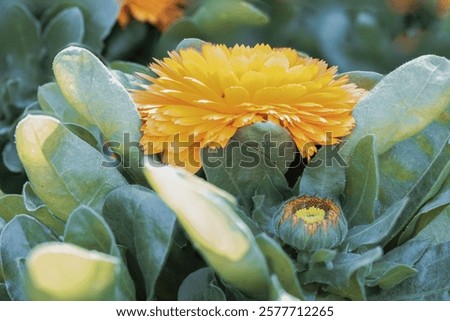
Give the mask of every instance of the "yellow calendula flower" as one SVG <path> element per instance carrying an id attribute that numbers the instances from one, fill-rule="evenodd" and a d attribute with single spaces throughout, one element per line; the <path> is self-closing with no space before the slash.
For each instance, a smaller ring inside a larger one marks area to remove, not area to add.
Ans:
<path id="1" fill-rule="evenodd" d="M 300 56 L 295 50 L 286 48 L 272 48 L 268 45 L 258 45 L 251 47 L 237 45 L 231 48 L 206 43 L 199 49 L 191 48 L 170 52 L 169 57 L 150 65 L 151 70 L 159 76 L 155 78 L 143 75 L 151 84 L 133 92 L 133 97 L 137 105 L 143 122 L 141 143 L 146 154 L 163 153 L 163 161 L 170 164 L 182 166 L 195 173 L 200 167 L 200 148 L 224 146 L 239 128 L 258 122 L 270 121 L 287 129 L 290 133 L 303 157 L 310 159 L 317 150 L 315 144 L 326 145 L 339 143 L 339 138 L 349 134 L 355 123 L 351 113 L 355 105 L 365 92 L 349 82 L 347 76 L 335 77 L 337 67 L 329 68 L 324 61 Z"/>
<path id="2" fill-rule="evenodd" d="M 173 22 L 182 16 L 182 7 L 186 1 L 184 0 L 121 0 L 121 7 L 118 18 L 119 25 L 123 27 L 127 25 L 130 21 L 131 17 L 142 22 L 147 22 L 155 26 L 162 31 L 166 30 Z"/>

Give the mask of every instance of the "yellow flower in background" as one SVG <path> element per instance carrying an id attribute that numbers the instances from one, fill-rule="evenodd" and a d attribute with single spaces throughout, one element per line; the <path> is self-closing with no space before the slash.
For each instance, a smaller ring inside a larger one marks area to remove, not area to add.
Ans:
<path id="1" fill-rule="evenodd" d="M 143 22 L 147 22 L 155 26 L 162 31 L 166 30 L 173 22 L 182 16 L 182 7 L 186 1 L 184 0 L 121 0 L 121 7 L 118 18 L 119 25 L 123 27 L 127 25 L 130 21 L 130 16 L 139 21 Z"/>
<path id="2" fill-rule="evenodd" d="M 355 105 L 365 92 L 349 82 L 347 76 L 335 77 L 337 67 L 329 68 L 324 61 L 299 56 L 295 50 L 286 48 L 272 48 L 268 45 L 258 45 L 254 47 L 236 46 L 229 48 L 223 45 L 204 44 L 200 50 L 191 48 L 169 53 L 169 57 L 150 65 L 151 70 L 160 77 L 155 78 L 144 76 L 151 84 L 133 92 L 133 97 L 137 105 L 143 122 L 141 143 L 146 154 L 163 153 L 163 161 L 170 164 L 182 166 L 195 173 L 200 167 L 200 148 L 224 146 L 239 128 L 258 122 L 270 121 L 287 129 L 290 133 L 303 157 L 310 159 L 317 150 L 315 144 L 326 145 L 339 143 L 339 138 L 349 134 L 354 125 L 354 119 L 351 114 Z"/>

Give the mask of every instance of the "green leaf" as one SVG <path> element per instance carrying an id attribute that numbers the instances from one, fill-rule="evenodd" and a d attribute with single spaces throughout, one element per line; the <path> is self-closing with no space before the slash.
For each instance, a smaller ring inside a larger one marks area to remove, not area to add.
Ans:
<path id="1" fill-rule="evenodd" d="M 231 0 L 227 1 L 205 1 L 201 7 L 195 12 L 192 18 L 202 31 L 203 30 L 209 35 L 217 36 L 225 32 L 229 32 L 235 28 L 246 25 L 255 26 L 267 24 L 269 21 L 269 17 L 263 12 L 248 2 L 240 0 Z M 227 26 L 226 30 L 222 27 L 226 25 Z"/>
<path id="2" fill-rule="evenodd" d="M 395 248 L 384 255 L 376 264 L 392 263 L 396 264 L 400 264 L 412 266 L 417 262 L 430 245 L 430 240 L 412 240 L 400 246 Z"/>
<path id="3" fill-rule="evenodd" d="M 441 212 L 424 227 L 417 234 L 414 238 L 414 240 L 430 240 L 432 244 L 438 244 L 443 243 L 450 242 L 450 232 L 449 234 L 450 226 L 450 206 L 446 206 Z"/>
<path id="4" fill-rule="evenodd" d="M 16 216 L 20 214 L 28 214 L 28 211 L 24 204 L 24 200 L 22 195 L 8 194 L 0 197 L 0 217 L 4 219 L 7 223 L 11 220 Z"/>
<path id="5" fill-rule="evenodd" d="M 275 235 L 276 231 L 274 224 L 273 219 L 278 208 L 283 201 L 281 197 L 275 189 L 267 189 L 267 187 L 271 187 L 273 185 L 262 182 L 265 189 L 263 190 L 258 187 L 256 191 L 257 195 L 252 198 L 253 202 L 253 208 L 252 217 L 255 222 L 266 232 L 271 235 Z M 274 200 L 279 199 L 278 203 Z"/>
<path id="6" fill-rule="evenodd" d="M 218 287 L 216 279 L 213 271 L 210 267 L 206 267 L 196 271 L 192 273 L 184 280 L 179 289 L 178 294 L 178 301 L 226 301 L 226 297 L 223 291 Z"/>
<path id="7" fill-rule="evenodd" d="M 49 228 L 57 234 L 61 236 L 64 229 L 64 224 L 58 219 L 43 205 L 36 207 L 27 207 L 27 200 L 29 196 L 29 183 L 24 184 L 24 191 L 23 195 L 18 195 L 10 194 L 0 197 L 0 217 L 4 219 L 7 223 L 11 220 L 16 216 L 22 214 L 26 214 L 33 217 Z"/>
<path id="8" fill-rule="evenodd" d="M 404 229 L 422 205 L 437 193 L 450 173 L 450 136 L 448 132 L 448 115 L 443 114 L 442 117 L 434 122 L 422 132 L 410 139 L 401 142 L 395 146 L 389 151 L 379 157 L 380 173 L 380 187 L 379 194 L 380 208 L 381 212 L 399 199 L 404 197 L 408 197 L 409 201 L 406 205 L 396 224 L 393 235 L 396 235 Z M 414 162 L 410 161 L 413 154 L 414 156 Z"/>
<path id="9" fill-rule="evenodd" d="M 48 51 L 48 65 L 51 66 L 51 63 L 56 54 L 62 49 L 72 43 L 81 43 L 85 32 L 84 27 L 83 15 L 80 9 L 76 7 L 71 7 L 61 11 L 54 17 L 50 21 L 45 28 L 42 35 L 44 43 Z"/>
<path id="10" fill-rule="evenodd" d="M 235 196 L 238 201 L 245 209 L 249 214 L 253 206 L 252 198 L 255 194 L 255 190 L 262 192 L 272 191 L 276 195 L 281 195 L 283 199 L 289 198 L 292 194 L 288 186 L 286 179 L 283 174 L 289 164 L 284 156 L 280 152 L 284 143 L 288 144 L 291 139 L 286 137 L 284 131 L 274 124 L 256 124 L 240 130 L 227 145 L 224 149 L 206 150 L 202 150 L 202 163 L 208 182 L 213 184 Z M 267 145 L 275 142 L 277 152 L 272 149 Z M 261 133 L 269 134 L 261 138 Z M 273 195 L 267 195 L 266 198 L 273 198 Z"/>
<path id="11" fill-rule="evenodd" d="M 402 213 L 409 200 L 406 198 L 395 203 L 383 214 L 372 223 L 371 224 L 356 226 L 349 230 L 346 238 L 341 246 L 341 247 L 352 251 L 362 246 L 387 243 L 393 235 L 391 234 L 397 220 Z"/>
<path id="12" fill-rule="evenodd" d="M 119 11 L 119 3 L 114 0 L 98 0 L 94 1 L 88 0 L 64 0 L 71 4 L 76 3 L 83 12 L 85 24 L 85 29 L 90 31 L 86 32 L 84 37 L 83 42 L 94 49 L 99 51 L 102 49 L 103 45 L 102 41 L 109 35 L 112 28 L 116 22 Z"/>
<path id="13" fill-rule="evenodd" d="M 383 291 L 370 299 L 376 300 L 438 300 L 450 300 L 450 283 L 447 281 L 450 280 L 450 271 L 448 267 L 450 264 L 450 242 L 447 242 L 431 246 L 426 250 L 414 266 L 418 273 L 407 279 L 395 287 L 388 290 Z"/>
<path id="14" fill-rule="evenodd" d="M 39 56 L 40 52 L 40 44 L 39 25 L 36 19 L 27 8 L 27 7 L 19 3 L 15 3 L 7 9 L 0 21 L 0 28 L 5 31 L 0 36 L 0 42 L 3 48 L 0 54 L 0 66 L 2 65 L 6 55 L 8 55 L 8 59 L 12 60 L 12 65 L 16 65 L 20 68 L 27 66 L 33 56 Z"/>
<path id="15" fill-rule="evenodd" d="M 256 237 L 256 241 L 266 258 L 270 271 L 276 275 L 283 289 L 290 294 L 298 299 L 305 300 L 305 297 L 299 283 L 297 276 L 295 267 L 290 258 L 283 250 L 279 244 L 267 235 L 262 233 Z"/>
<path id="16" fill-rule="evenodd" d="M 382 289 L 386 290 L 395 287 L 406 279 L 413 276 L 417 273 L 417 270 L 408 265 L 392 263 L 393 262 L 384 262 L 380 263 L 374 263 L 371 273 L 368 278 L 367 283 L 368 286 L 378 286 Z"/>
<path id="17" fill-rule="evenodd" d="M 443 185 L 438 193 L 424 205 L 421 208 L 411 221 L 406 227 L 400 236 L 399 243 L 403 243 L 410 239 L 415 232 L 417 233 L 420 228 L 423 228 L 424 224 L 429 223 L 429 220 L 432 219 L 441 212 L 442 207 L 450 204 L 450 176 Z"/>
<path id="18" fill-rule="evenodd" d="M 379 181 L 377 156 L 374 151 L 375 143 L 373 135 L 367 135 L 360 140 L 355 147 L 349 161 L 349 166 L 346 170 L 346 184 L 344 192 L 343 210 L 350 227 L 357 225 L 368 224 L 373 222 L 375 218 L 375 207 L 378 194 L 378 187 Z"/>
<path id="19" fill-rule="evenodd" d="M 347 72 L 340 74 L 339 75 L 339 76 L 343 76 L 347 75 L 349 79 L 349 82 L 356 84 L 359 88 L 363 88 L 367 90 L 372 90 L 374 86 L 375 87 L 377 83 L 383 79 L 383 75 L 380 74 L 375 72 L 363 71 L 349 71 L 351 72 Z"/>
<path id="20" fill-rule="evenodd" d="M 344 156 L 349 154 L 360 138 L 369 134 L 375 135 L 376 141 L 376 151 L 379 156 L 401 141 L 417 134 L 425 128 L 443 112 L 448 108 L 450 97 L 448 93 L 450 86 L 450 61 L 446 58 L 430 55 L 425 55 L 406 63 L 386 76 L 371 90 L 367 96 L 358 103 L 353 112 L 357 124 L 342 151 Z"/>
<path id="21" fill-rule="evenodd" d="M 62 122 L 69 123 L 74 123 L 82 126 L 89 127 L 90 125 L 88 121 L 74 109 L 72 107 L 67 101 L 64 97 L 58 85 L 52 82 L 41 86 L 38 89 L 38 99 L 40 106 L 43 110 L 52 114 Z"/>
<path id="22" fill-rule="evenodd" d="M 274 301 L 298 301 L 298 298 L 295 297 L 290 294 L 282 287 L 281 283 L 276 275 L 272 275 L 271 278 L 271 286 L 269 296 L 269 300 Z"/>
<path id="23" fill-rule="evenodd" d="M 299 195 L 308 195 L 326 198 L 337 199 L 343 193 L 346 179 L 345 176 L 345 168 L 347 165 L 339 155 L 339 145 L 335 146 L 323 146 L 313 158 L 306 168 L 305 168 L 300 182 Z"/>
<path id="24" fill-rule="evenodd" d="M 101 211 L 105 197 L 112 190 L 127 183 L 116 169 L 102 166 L 105 162 L 105 158 L 95 149 L 72 133 L 58 121 L 52 117 L 39 115 L 29 115 L 20 122 L 16 131 L 16 138 L 19 155 L 24 166 L 34 191 L 44 202 L 49 209 L 61 220 L 66 221 L 70 213 L 81 204 L 87 205 L 97 211 Z"/>
<path id="25" fill-rule="evenodd" d="M 334 294 L 338 295 L 343 298 L 348 298 L 352 300 L 359 301 L 367 300 L 365 285 L 365 281 L 368 274 L 370 270 L 369 266 L 364 266 L 355 271 L 349 279 L 348 286 L 340 287 L 332 286 L 328 286 L 325 290 Z"/>
<path id="26" fill-rule="evenodd" d="M 0 301 L 11 301 L 11 299 L 8 294 L 6 287 L 6 286 L 4 283 L 0 283 Z"/>
<path id="27" fill-rule="evenodd" d="M 146 297 L 149 300 L 153 299 L 156 281 L 162 270 L 170 248 L 172 235 L 175 223 L 175 217 L 173 213 L 161 200 L 158 196 L 151 191 L 142 187 L 132 186 L 125 186 L 111 192 L 106 198 L 104 207 L 102 213 L 115 235 L 119 244 L 126 246 L 131 253 L 145 281 Z"/>
<path id="28" fill-rule="evenodd" d="M 27 298 L 25 291 L 25 259 L 33 248 L 38 245 L 45 242 L 57 241 L 57 238 L 46 227 L 30 216 L 24 215 L 18 215 L 11 220 L 4 228 L 0 236 L 0 250 L 1 260 L 7 291 L 12 300 L 26 300 Z"/>
<path id="29" fill-rule="evenodd" d="M 75 47 L 69 47 L 60 52 L 55 58 L 53 65 L 56 80 L 64 96 L 73 108 L 92 125 L 97 126 L 109 144 L 112 150 L 116 151 L 122 158 L 122 164 L 137 181 L 146 183 L 139 168 L 140 154 L 139 142 L 141 135 L 140 131 L 141 121 L 135 106 L 127 91 L 105 66 L 91 53 L 86 49 Z"/>
<path id="30" fill-rule="evenodd" d="M 144 171 L 152 186 L 166 203 L 174 210 L 180 223 L 203 257 L 218 274 L 222 278 L 230 285 L 248 295 L 257 298 L 267 298 L 269 288 L 271 283 L 268 268 L 263 254 L 257 245 L 250 229 L 234 210 L 231 204 L 235 204 L 235 200 L 229 194 L 209 183 L 179 168 L 165 167 L 155 164 L 147 164 Z"/>
<path id="31" fill-rule="evenodd" d="M 156 57 L 163 57 L 167 56 L 167 51 L 175 50 L 177 46 L 183 39 L 188 38 L 197 38 L 202 39 L 206 36 L 203 30 L 189 17 L 185 17 L 180 19 L 171 26 L 167 31 L 163 33 L 159 39 L 157 46 L 154 52 Z"/>
<path id="32" fill-rule="evenodd" d="M 96 251 L 117 256 L 121 255 L 114 241 L 114 237 L 105 220 L 94 211 L 88 207 L 81 205 L 72 212 L 66 224 L 64 235 L 64 241 L 84 248 L 89 250 Z"/>
<path id="33" fill-rule="evenodd" d="M 379 246 L 375 248 L 360 254 L 352 253 L 337 253 L 333 261 L 333 266 L 330 270 L 325 266 L 317 266 L 308 271 L 304 272 L 300 277 L 304 283 L 308 283 L 317 282 L 326 284 L 338 288 L 345 288 L 349 286 L 351 276 L 359 269 L 363 267 L 369 266 L 382 256 L 382 250 Z"/>
<path id="34" fill-rule="evenodd" d="M 70 301 L 83 300 L 110 300 L 114 299 L 114 289 L 118 272 L 120 268 L 120 261 L 115 257 L 94 251 L 90 251 L 74 245 L 66 243 L 56 243 L 52 242 L 42 244 L 33 249 L 26 259 L 26 272 L 27 298 L 34 300 L 66 300 Z"/>
<path id="35" fill-rule="evenodd" d="M 21 173 L 23 170 L 23 168 L 17 153 L 16 145 L 12 142 L 8 142 L 3 149 L 2 153 L 2 157 L 4 164 L 8 170 L 14 173 Z"/>
<path id="36" fill-rule="evenodd" d="M 82 205 L 72 212 L 67 222 L 64 234 L 64 241 L 84 248 L 88 250 L 100 252 L 114 256 L 121 260 L 122 258 L 120 251 L 117 245 L 113 234 L 106 222 L 101 216 L 91 209 Z M 120 271 L 118 274 L 119 281 L 117 282 L 116 291 L 114 298 L 117 300 L 135 300 L 135 293 L 134 284 L 123 261 L 120 265 Z"/>
<path id="37" fill-rule="evenodd" d="M 52 15 L 55 15 L 62 10 L 69 7 L 77 7 L 82 11 L 85 28 L 85 33 L 83 41 L 85 44 L 94 50 L 99 51 L 102 49 L 103 45 L 102 41 L 107 37 L 116 21 L 119 10 L 119 3 L 114 0 L 98 0 L 94 1 L 88 0 L 59 0 L 56 4 L 54 0 L 42 0 L 38 1 L 32 0 L 20 0 L 26 3 L 29 8 L 31 8 L 35 16 L 41 16 L 44 12 L 50 8 L 52 11 Z"/>
<path id="38" fill-rule="evenodd" d="M 116 70 L 117 70 L 130 75 L 134 75 L 137 73 L 147 74 L 151 73 L 150 69 L 146 66 L 137 63 L 126 61 L 114 61 L 110 63 L 110 68 Z"/>
<path id="39" fill-rule="evenodd" d="M 285 175 L 295 158 L 296 146 L 291 136 L 287 130 L 271 122 L 263 122 L 240 128 L 233 137 L 233 140 L 240 142 L 242 144 L 249 144 L 262 155 L 264 155 L 264 160 L 268 166 L 275 166 Z"/>
<path id="40" fill-rule="evenodd" d="M 321 264 L 326 265 L 324 266 L 328 269 L 332 269 L 333 267 L 333 261 L 336 256 L 337 252 L 335 250 L 325 249 L 322 249 L 315 251 L 311 256 L 310 262 L 310 266 L 317 266 Z"/>
<path id="41" fill-rule="evenodd" d="M 156 37 L 160 35 L 160 34 L 156 28 L 147 28 L 149 27 L 147 23 L 140 22 L 137 20 L 131 20 L 129 24 L 124 29 L 116 24 L 116 25 L 106 39 L 105 47 L 101 55 L 108 61 L 111 61 L 119 59 L 136 59 L 137 57 L 145 57 L 145 60 L 149 58 L 148 52 L 149 53 L 153 46 L 149 46 L 143 49 L 142 45 L 145 43 L 153 43 Z"/>

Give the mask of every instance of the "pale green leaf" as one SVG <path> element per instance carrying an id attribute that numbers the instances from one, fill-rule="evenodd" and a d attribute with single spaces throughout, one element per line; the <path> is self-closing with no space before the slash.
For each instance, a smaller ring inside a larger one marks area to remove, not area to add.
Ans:
<path id="1" fill-rule="evenodd" d="M 16 131 L 16 138 L 19 155 L 24 166 L 34 191 L 50 210 L 61 220 L 66 221 L 70 213 L 77 207 L 82 204 L 86 205 L 98 211 L 102 209 L 105 197 L 112 190 L 127 183 L 117 169 L 101 166 L 106 160 L 98 151 L 72 133 L 58 121 L 52 117 L 39 115 L 29 115 L 20 122 Z"/>
<path id="2" fill-rule="evenodd" d="M 141 122 L 138 112 L 130 96 L 127 91 L 99 59 L 86 49 L 75 47 L 69 47 L 60 52 L 55 58 L 53 65 L 56 80 L 65 98 L 74 109 L 92 125 L 97 126 L 109 144 L 110 148 L 119 154 L 122 158 L 122 164 L 138 182 L 145 184 L 139 165 L 141 158 L 141 150 L 139 144 L 141 134 L 140 130 Z"/>
<path id="3" fill-rule="evenodd" d="M 90 251 L 74 245 L 66 243 L 57 243 L 52 242 L 42 244 L 33 249 L 26 259 L 27 298 L 33 300 L 53 300 L 60 301 L 93 300 L 97 301 L 102 300 L 110 300 L 114 299 L 114 289 L 118 272 L 120 268 L 120 261 L 115 257 L 94 251 Z"/>
<path id="4" fill-rule="evenodd" d="M 450 97 L 448 93 L 450 86 L 450 61 L 446 58 L 430 55 L 425 55 L 406 63 L 386 76 L 370 91 L 368 95 L 359 102 L 353 112 L 357 125 L 348 138 L 348 142 L 343 148 L 343 155 L 347 155 L 361 138 L 369 134 L 376 135 L 376 152 L 380 155 L 392 148 L 395 144 L 416 134 L 425 128 L 443 112 L 447 109 L 450 102 Z"/>
<path id="5" fill-rule="evenodd" d="M 267 292 L 270 286 L 269 270 L 264 257 L 255 240 L 249 228 L 234 210 L 232 204 L 236 202 L 229 194 L 200 178 L 193 176 L 181 169 L 154 164 L 145 166 L 145 174 L 154 188 L 167 205 L 174 210 L 180 223 L 203 257 L 218 274 L 226 282 L 247 295 L 257 298 L 267 298 Z"/>

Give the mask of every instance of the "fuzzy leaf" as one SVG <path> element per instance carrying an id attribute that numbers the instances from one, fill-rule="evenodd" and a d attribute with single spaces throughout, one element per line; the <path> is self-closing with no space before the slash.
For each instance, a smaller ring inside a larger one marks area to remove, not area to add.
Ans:
<path id="1" fill-rule="evenodd" d="M 446 58 L 430 55 L 425 55 L 408 62 L 386 76 L 373 88 L 365 98 L 360 101 L 353 112 L 357 125 L 348 138 L 348 142 L 343 148 L 343 154 L 348 156 L 350 151 L 362 137 L 372 133 L 376 138 L 376 152 L 380 155 L 392 148 L 396 143 L 415 135 L 425 128 L 443 112 L 447 109 L 450 102 L 450 97 L 448 93 L 450 86 L 450 61 Z"/>
<path id="2" fill-rule="evenodd" d="M 297 277 L 295 267 L 290 258 L 283 250 L 279 244 L 267 235 L 262 233 L 256 237 L 256 241 L 266 258 L 269 268 L 277 277 L 283 289 L 291 295 L 302 300 L 306 300 Z"/>
<path id="3" fill-rule="evenodd" d="M 217 282 L 212 268 L 206 267 L 196 271 L 192 273 L 184 280 L 179 289 L 178 294 L 178 301 L 226 301 L 226 297 L 223 291 L 217 286 Z"/>
<path id="4" fill-rule="evenodd" d="M 0 197 L 0 217 L 4 219 L 7 223 L 11 220 L 16 216 L 22 214 L 26 214 L 33 217 L 56 233 L 56 234 L 61 235 L 64 229 L 64 224 L 57 218 L 43 205 L 38 207 L 32 208 L 27 208 L 27 196 L 29 195 L 24 193 L 23 195 L 18 195 L 10 194 Z M 28 189 L 27 187 L 29 183 L 24 186 L 24 192 Z"/>
<path id="5" fill-rule="evenodd" d="M 116 277 L 120 268 L 120 261 L 115 257 L 94 251 L 90 251 L 71 244 L 50 242 L 39 245 L 31 251 L 26 260 L 27 297 L 32 300 L 67 300 L 71 301 L 82 300 L 110 300 L 114 299 L 114 289 L 116 282 Z"/>
<path id="6" fill-rule="evenodd" d="M 325 266 L 320 266 L 314 267 L 310 270 L 302 273 L 303 281 L 305 283 L 318 282 L 333 286 L 337 288 L 344 288 L 348 287 L 350 283 L 350 279 L 354 272 L 363 267 L 370 266 L 375 261 L 380 258 L 382 254 L 382 250 L 379 246 L 375 248 L 360 254 L 352 253 L 337 253 L 333 261 L 333 266 L 330 270 Z"/>
<path id="7" fill-rule="evenodd" d="M 356 84 L 359 88 L 363 88 L 367 90 L 371 90 L 378 83 L 383 79 L 383 75 L 380 74 L 375 72 L 361 71 L 352 71 L 344 73 L 338 75 L 341 76 L 347 75 L 349 79 L 349 82 Z"/>
<path id="8" fill-rule="evenodd" d="M 349 230 L 346 238 L 341 246 L 342 247 L 352 251 L 364 245 L 373 245 L 385 243 L 393 236 L 391 233 L 399 216 L 402 214 L 405 207 L 409 200 L 406 198 L 395 203 L 382 215 L 371 224 L 356 226 Z"/>
<path id="9" fill-rule="evenodd" d="M 369 135 L 362 138 L 355 147 L 349 161 L 349 166 L 346 170 L 346 184 L 344 192 L 343 210 L 347 219 L 348 223 L 350 227 L 357 225 L 368 224 L 373 222 L 375 217 L 375 204 L 378 194 L 378 187 L 379 181 L 377 156 L 374 150 L 374 135 Z"/>
<path id="10" fill-rule="evenodd" d="M 125 186 L 112 192 L 107 196 L 102 213 L 115 235 L 119 244 L 126 246 L 131 253 L 133 259 L 145 281 L 145 293 L 147 300 L 153 299 L 156 281 L 160 274 L 167 257 L 171 243 L 171 238 L 175 224 L 175 216 L 171 210 L 164 204 L 158 196 L 151 191 L 141 187 L 131 186 Z"/>
<path id="11" fill-rule="evenodd" d="M 6 55 L 8 55 L 9 59 L 13 59 L 14 64 L 18 64 L 18 68 L 23 68 L 22 64 L 28 65 L 29 59 L 34 55 L 39 55 L 40 45 L 39 24 L 37 20 L 27 8 L 27 7 L 20 3 L 16 3 L 7 8 L 5 14 L 0 20 L 0 29 L 9 32 L 3 32 L 0 36 L 0 42 L 2 45 L 2 50 L 0 53 L 0 66 L 2 65 Z"/>
<path id="12" fill-rule="evenodd" d="M 44 202 L 49 209 L 61 220 L 66 221 L 70 213 L 81 204 L 87 205 L 97 211 L 101 211 L 106 195 L 112 190 L 128 183 L 115 168 L 102 167 L 105 159 L 98 151 L 72 133 L 58 121 L 52 117 L 39 115 L 29 115 L 20 122 L 16 131 L 16 138 L 19 155 L 25 168 L 34 191 Z"/>
<path id="13" fill-rule="evenodd" d="M 403 243 L 410 239 L 414 233 L 418 231 L 424 224 L 428 223 L 430 219 L 432 219 L 441 212 L 442 207 L 450 204 L 450 176 L 443 185 L 440 191 L 422 207 L 407 226 L 400 236 L 399 243 Z"/>
<path id="14" fill-rule="evenodd" d="M 285 141 L 286 137 L 279 133 L 278 127 L 272 124 L 261 128 L 261 126 L 251 127 L 241 134 L 236 134 L 224 149 L 208 150 L 203 150 L 202 157 L 202 163 L 208 182 L 213 184 L 235 196 L 239 203 L 243 205 L 247 212 L 250 212 L 252 208 L 252 198 L 255 194 L 255 189 L 267 191 L 269 189 L 275 193 L 283 196 L 283 198 L 288 198 L 292 195 L 282 171 L 286 167 L 285 158 L 275 153 L 272 155 L 263 151 L 264 141 L 256 134 L 261 131 L 270 133 L 275 132 L 271 139 L 280 138 L 276 143 L 279 148 Z M 273 197 L 268 194 L 268 198 Z"/>
<path id="15" fill-rule="evenodd" d="M 449 234 L 450 226 L 450 206 L 446 206 L 440 213 L 429 222 L 423 228 L 419 230 L 417 234 L 414 238 L 414 240 L 427 240 L 431 241 L 431 244 L 438 244 L 443 243 L 450 242 L 450 232 Z"/>
<path id="16" fill-rule="evenodd" d="M 45 242 L 57 241 L 57 237 L 50 232 L 46 227 L 30 216 L 24 215 L 18 215 L 11 220 L 4 228 L 0 236 L 0 247 L 1 261 L 5 280 L 5 284 L 9 295 L 13 300 L 26 300 L 27 298 L 25 291 L 25 259 L 33 248 L 38 245 Z"/>
<path id="17" fill-rule="evenodd" d="M 76 111 L 92 125 L 96 125 L 109 143 L 109 147 L 120 155 L 123 167 L 129 170 L 133 177 L 137 180 L 146 183 L 139 168 L 140 152 L 139 143 L 141 135 L 140 131 L 141 121 L 135 106 L 127 91 L 105 66 L 91 53 L 86 49 L 75 47 L 69 47 L 60 52 L 55 58 L 53 65 L 56 80 L 65 98 Z"/>
<path id="18" fill-rule="evenodd" d="M 43 32 L 43 39 L 48 51 L 48 65 L 51 66 L 51 63 L 56 54 L 62 49 L 72 43 L 81 43 L 85 32 L 84 27 L 83 15 L 80 9 L 76 7 L 72 7 L 63 10 L 56 15 L 47 25 Z"/>
<path id="19" fill-rule="evenodd" d="M 406 279 L 413 276 L 417 273 L 417 270 L 408 265 L 392 263 L 393 262 L 385 262 L 381 263 L 375 263 L 367 281 L 367 286 L 379 286 L 380 288 L 385 290 L 390 289 L 404 281 Z"/>
<path id="20" fill-rule="evenodd" d="M 378 300 L 446 300 L 450 300 L 450 271 L 448 267 L 450 264 L 450 242 L 430 246 L 424 253 L 413 267 L 419 272 L 413 276 L 407 279 L 395 287 L 388 290 L 383 291 L 378 295 L 372 298 Z"/>
<path id="21" fill-rule="evenodd" d="M 203 30 L 210 35 L 217 37 L 217 35 L 225 32 L 222 26 L 227 25 L 228 31 L 243 25 L 263 25 L 269 23 L 269 18 L 265 13 L 246 1 L 238 0 L 231 0 L 227 1 L 208 1 L 196 11 L 192 18 L 202 31 Z"/>
<path id="22" fill-rule="evenodd" d="M 401 142 L 384 154 L 379 157 L 380 175 L 380 188 L 379 192 L 380 210 L 382 212 L 398 200 L 404 197 L 408 197 L 409 201 L 401 214 L 393 231 L 393 236 L 402 231 L 422 205 L 438 192 L 450 173 L 450 136 L 448 132 L 449 115 L 443 114 L 439 118 L 423 131 L 411 138 Z M 410 161 L 413 154 L 414 156 L 414 161 Z"/>
<path id="23" fill-rule="evenodd" d="M 299 190 L 299 195 L 308 195 L 326 198 L 336 199 L 343 193 L 345 186 L 345 168 L 347 165 L 339 155 L 340 144 L 336 146 L 323 146 L 304 170 L 301 178 Z"/>
<path id="24" fill-rule="evenodd" d="M 38 99 L 40 106 L 43 110 L 52 114 L 62 122 L 79 124 L 79 125 L 87 127 L 91 124 L 81 115 L 77 113 L 64 97 L 59 87 L 56 83 L 52 82 L 41 86 L 38 89 Z"/>
<path id="25" fill-rule="evenodd" d="M 153 164 L 145 166 L 145 173 L 151 184 L 164 201 L 174 210 L 180 223 L 197 249 L 214 270 L 230 285 L 241 291 L 245 294 L 257 298 L 267 298 L 268 289 L 271 285 L 268 267 L 263 254 L 257 245 L 251 231 L 234 209 L 235 200 L 232 196 L 200 178 L 191 175 L 182 169 Z"/>
<path id="26" fill-rule="evenodd" d="M 113 234 L 106 222 L 101 216 L 91 209 L 82 205 L 72 212 L 67 222 L 64 234 L 64 241 L 84 248 L 91 251 L 96 251 L 111 255 L 116 257 L 122 261 L 121 253 L 117 245 Z M 118 275 L 118 281 L 116 287 L 114 299 L 119 300 L 135 300 L 135 293 L 134 284 L 124 263 L 121 261 L 120 268 Z"/>

